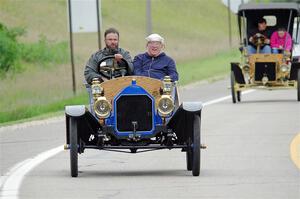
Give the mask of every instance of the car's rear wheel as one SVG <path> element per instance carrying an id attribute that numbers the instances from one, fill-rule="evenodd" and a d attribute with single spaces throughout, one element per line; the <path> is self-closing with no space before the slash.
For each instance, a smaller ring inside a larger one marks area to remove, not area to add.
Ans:
<path id="1" fill-rule="evenodd" d="M 299 102 L 300 100 L 300 69 L 298 69 L 297 78 L 297 96 Z"/>
<path id="2" fill-rule="evenodd" d="M 201 135 L 200 128 L 200 116 L 195 114 L 194 118 L 193 135 L 193 139 L 192 154 L 193 152 L 192 160 L 193 158 L 192 165 L 192 172 L 193 176 L 199 176 L 200 172 L 200 156 L 201 158 L 200 149 L 200 133 Z"/>
<path id="3" fill-rule="evenodd" d="M 235 85 L 234 87 L 235 83 L 235 78 L 234 73 L 235 72 L 231 71 L 230 82 L 231 80 L 231 88 L 232 102 L 235 103 L 236 103 L 236 96 Z"/>
<path id="4" fill-rule="evenodd" d="M 74 118 L 70 117 L 69 121 L 70 123 L 69 127 L 70 132 L 69 136 L 70 140 L 70 162 L 71 176 L 73 177 L 77 177 L 78 175 L 78 145 L 77 128 L 77 122 L 76 118 Z"/>
<path id="5" fill-rule="evenodd" d="M 240 102 L 241 100 L 241 91 L 237 91 L 237 101 Z"/>

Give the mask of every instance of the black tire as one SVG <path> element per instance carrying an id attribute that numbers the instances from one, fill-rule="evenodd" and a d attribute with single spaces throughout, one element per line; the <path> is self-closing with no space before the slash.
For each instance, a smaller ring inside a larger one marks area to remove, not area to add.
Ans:
<path id="1" fill-rule="evenodd" d="M 186 152 L 186 158 L 187 170 L 190 171 L 192 170 L 193 158 L 193 156 L 191 144 L 192 143 L 190 138 L 187 144 L 189 147 L 187 147 Z"/>
<path id="2" fill-rule="evenodd" d="M 297 78 L 297 100 L 300 101 L 300 69 L 298 69 Z"/>
<path id="3" fill-rule="evenodd" d="M 241 100 L 241 91 L 237 91 L 237 101 L 240 102 Z"/>
<path id="4" fill-rule="evenodd" d="M 70 162 L 71 176 L 73 177 L 77 177 L 78 175 L 78 145 L 77 128 L 77 120 L 74 118 L 70 117 L 69 121 L 70 123 L 69 127 L 70 131 L 69 133 L 70 141 Z"/>
<path id="5" fill-rule="evenodd" d="M 192 172 L 193 176 L 199 176 L 200 172 L 200 160 L 201 156 L 200 151 L 200 140 L 201 142 L 200 135 L 201 134 L 200 127 L 200 117 L 199 115 L 195 115 L 194 118 L 193 136 L 193 145 L 192 150 L 193 154 L 192 159 L 193 159 L 192 164 Z"/>
<path id="6" fill-rule="evenodd" d="M 231 88 L 232 102 L 235 103 L 236 103 L 236 93 L 234 85 L 235 85 L 235 78 L 234 73 L 235 72 L 231 71 L 231 77 L 230 75 L 231 84 Z"/>
<path id="7" fill-rule="evenodd" d="M 130 151 L 132 153 L 136 153 L 137 151 L 137 149 L 135 148 L 131 148 Z"/>

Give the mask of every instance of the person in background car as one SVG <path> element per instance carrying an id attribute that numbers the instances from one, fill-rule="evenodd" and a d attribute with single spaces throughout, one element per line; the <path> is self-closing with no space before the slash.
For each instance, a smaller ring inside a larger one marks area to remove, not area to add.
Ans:
<path id="1" fill-rule="evenodd" d="M 264 38 L 264 42 L 260 48 L 260 53 L 264 53 L 269 54 L 271 53 L 270 43 L 270 39 L 271 33 L 267 26 L 266 20 L 264 18 L 260 18 L 257 22 L 257 26 L 255 29 L 251 30 L 250 29 L 250 33 L 249 44 L 247 48 L 248 52 L 249 55 L 257 53 L 257 47 L 255 44 L 255 38 L 258 37 L 262 37 Z"/>
<path id="2" fill-rule="evenodd" d="M 290 52 L 292 48 L 292 39 L 290 35 L 285 29 L 286 28 L 277 28 L 279 29 L 272 34 L 270 44 L 271 44 L 272 52 L 273 53 L 275 54 L 282 53 L 285 51 L 286 51 Z"/>

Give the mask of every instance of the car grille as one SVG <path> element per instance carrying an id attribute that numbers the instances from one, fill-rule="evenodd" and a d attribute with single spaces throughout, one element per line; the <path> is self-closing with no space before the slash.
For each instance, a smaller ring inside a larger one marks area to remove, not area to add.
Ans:
<path id="1" fill-rule="evenodd" d="M 117 130 L 120 131 L 134 131 L 132 122 L 137 122 L 137 131 L 150 131 L 152 128 L 153 115 L 152 110 L 152 101 L 148 96 L 144 95 L 140 95 L 134 96 L 124 95 L 119 98 L 116 103 L 116 108 L 117 114 L 116 112 L 117 122 Z"/>
<path id="2" fill-rule="evenodd" d="M 259 62 L 255 63 L 255 81 L 261 81 L 264 76 L 267 76 L 270 82 L 271 81 L 275 81 L 276 79 L 276 63 L 274 62 Z"/>

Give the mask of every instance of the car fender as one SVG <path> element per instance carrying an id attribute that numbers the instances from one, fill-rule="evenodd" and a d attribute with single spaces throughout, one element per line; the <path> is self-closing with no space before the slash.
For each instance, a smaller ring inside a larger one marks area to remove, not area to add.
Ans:
<path id="1" fill-rule="evenodd" d="M 231 71 L 233 71 L 236 82 L 240 84 L 245 84 L 244 76 L 242 70 L 239 65 L 239 63 L 231 63 Z"/>
<path id="2" fill-rule="evenodd" d="M 186 143 L 188 139 L 192 136 L 194 119 L 195 115 L 199 116 L 201 121 L 201 113 L 203 108 L 203 104 L 200 102 L 183 102 L 178 108 L 167 123 L 167 127 L 171 129 L 175 132 L 178 139 L 178 143 Z"/>
<path id="3" fill-rule="evenodd" d="M 202 110 L 203 106 L 202 102 L 184 102 L 182 103 L 182 107 L 185 111 L 192 112 L 197 112 Z"/>
<path id="4" fill-rule="evenodd" d="M 73 117 L 79 117 L 84 115 L 86 111 L 86 107 L 83 105 L 73 105 L 71 106 L 67 106 L 65 107 L 65 111 L 66 115 Z"/>

